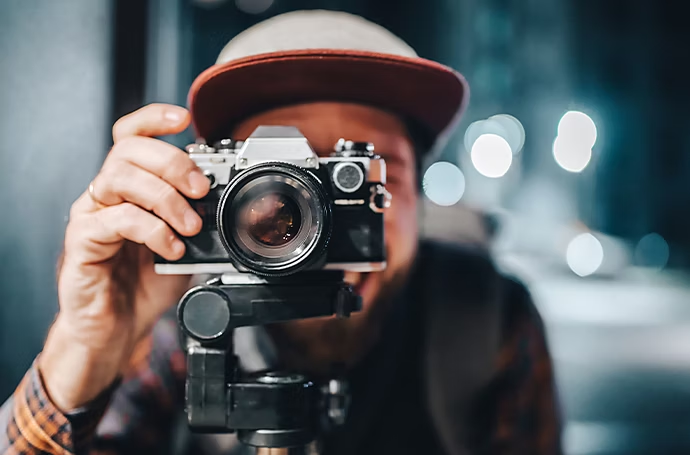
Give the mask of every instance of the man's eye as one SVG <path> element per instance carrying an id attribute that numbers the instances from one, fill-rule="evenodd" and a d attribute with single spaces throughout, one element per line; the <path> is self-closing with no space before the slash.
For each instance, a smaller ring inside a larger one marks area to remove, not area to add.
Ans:
<path id="1" fill-rule="evenodd" d="M 394 166 L 386 165 L 386 174 L 387 182 L 399 182 L 402 180 L 402 176 L 408 171 L 402 167 L 398 165 L 392 165 Z"/>

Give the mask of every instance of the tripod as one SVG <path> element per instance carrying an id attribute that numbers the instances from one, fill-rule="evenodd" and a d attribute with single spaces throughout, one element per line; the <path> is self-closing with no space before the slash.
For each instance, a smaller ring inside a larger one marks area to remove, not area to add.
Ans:
<path id="1" fill-rule="evenodd" d="M 343 272 L 320 271 L 302 273 L 280 278 L 265 278 L 243 273 L 227 274 L 189 290 L 179 302 L 177 311 L 178 325 L 191 340 L 187 349 L 186 408 L 188 423 L 192 431 L 216 433 L 237 432 L 238 439 L 244 444 L 268 449 L 265 453 L 280 453 L 305 453 L 321 433 L 344 422 L 348 401 L 347 384 L 336 378 L 320 389 L 305 376 L 289 372 L 271 371 L 247 375 L 240 370 L 233 344 L 233 329 L 244 326 L 255 326 L 291 320 L 328 316 L 348 317 L 350 313 L 361 309 L 361 299 L 343 279 Z"/>

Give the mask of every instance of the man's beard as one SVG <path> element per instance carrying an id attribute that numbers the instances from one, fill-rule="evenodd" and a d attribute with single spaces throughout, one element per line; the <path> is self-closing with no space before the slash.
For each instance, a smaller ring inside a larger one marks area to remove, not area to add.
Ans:
<path id="1" fill-rule="evenodd" d="M 388 276 L 383 275 L 379 290 L 375 299 L 360 312 L 354 313 L 348 318 L 338 318 L 334 317 L 305 320 L 269 325 L 267 329 L 273 340 L 282 366 L 288 369 L 326 378 L 350 368 L 360 361 L 378 340 L 383 323 L 394 301 L 404 286 L 411 268 L 407 267 Z"/>

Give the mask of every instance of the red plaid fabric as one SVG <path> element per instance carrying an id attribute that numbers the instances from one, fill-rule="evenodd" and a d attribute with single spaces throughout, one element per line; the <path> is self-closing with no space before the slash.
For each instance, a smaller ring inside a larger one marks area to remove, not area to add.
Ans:
<path id="1" fill-rule="evenodd" d="M 68 417 L 55 408 L 47 396 L 37 369 L 34 363 L 12 396 L 4 405 L 0 414 L 0 422 L 6 429 L 6 441 L 0 435 L 0 451 L 4 454 L 34 454 L 39 453 L 60 454 L 81 452 L 89 445 L 99 421 L 107 405 L 110 392 L 106 392 L 92 403 L 88 409 L 78 410 Z"/>

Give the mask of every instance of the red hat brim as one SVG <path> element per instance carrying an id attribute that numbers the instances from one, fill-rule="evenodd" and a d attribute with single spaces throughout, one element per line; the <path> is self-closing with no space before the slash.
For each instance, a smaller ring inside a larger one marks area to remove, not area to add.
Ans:
<path id="1" fill-rule="evenodd" d="M 424 59 L 361 51 L 320 49 L 278 52 L 256 55 L 213 66 L 198 76 L 190 89 L 188 102 L 197 136 L 211 143 L 228 135 L 232 127 L 247 117 L 275 107 L 317 101 L 353 102 L 385 109 L 421 126 L 429 136 L 431 143 L 437 143 L 451 132 L 466 107 L 469 96 L 467 82 L 459 73 L 441 64 Z"/>

